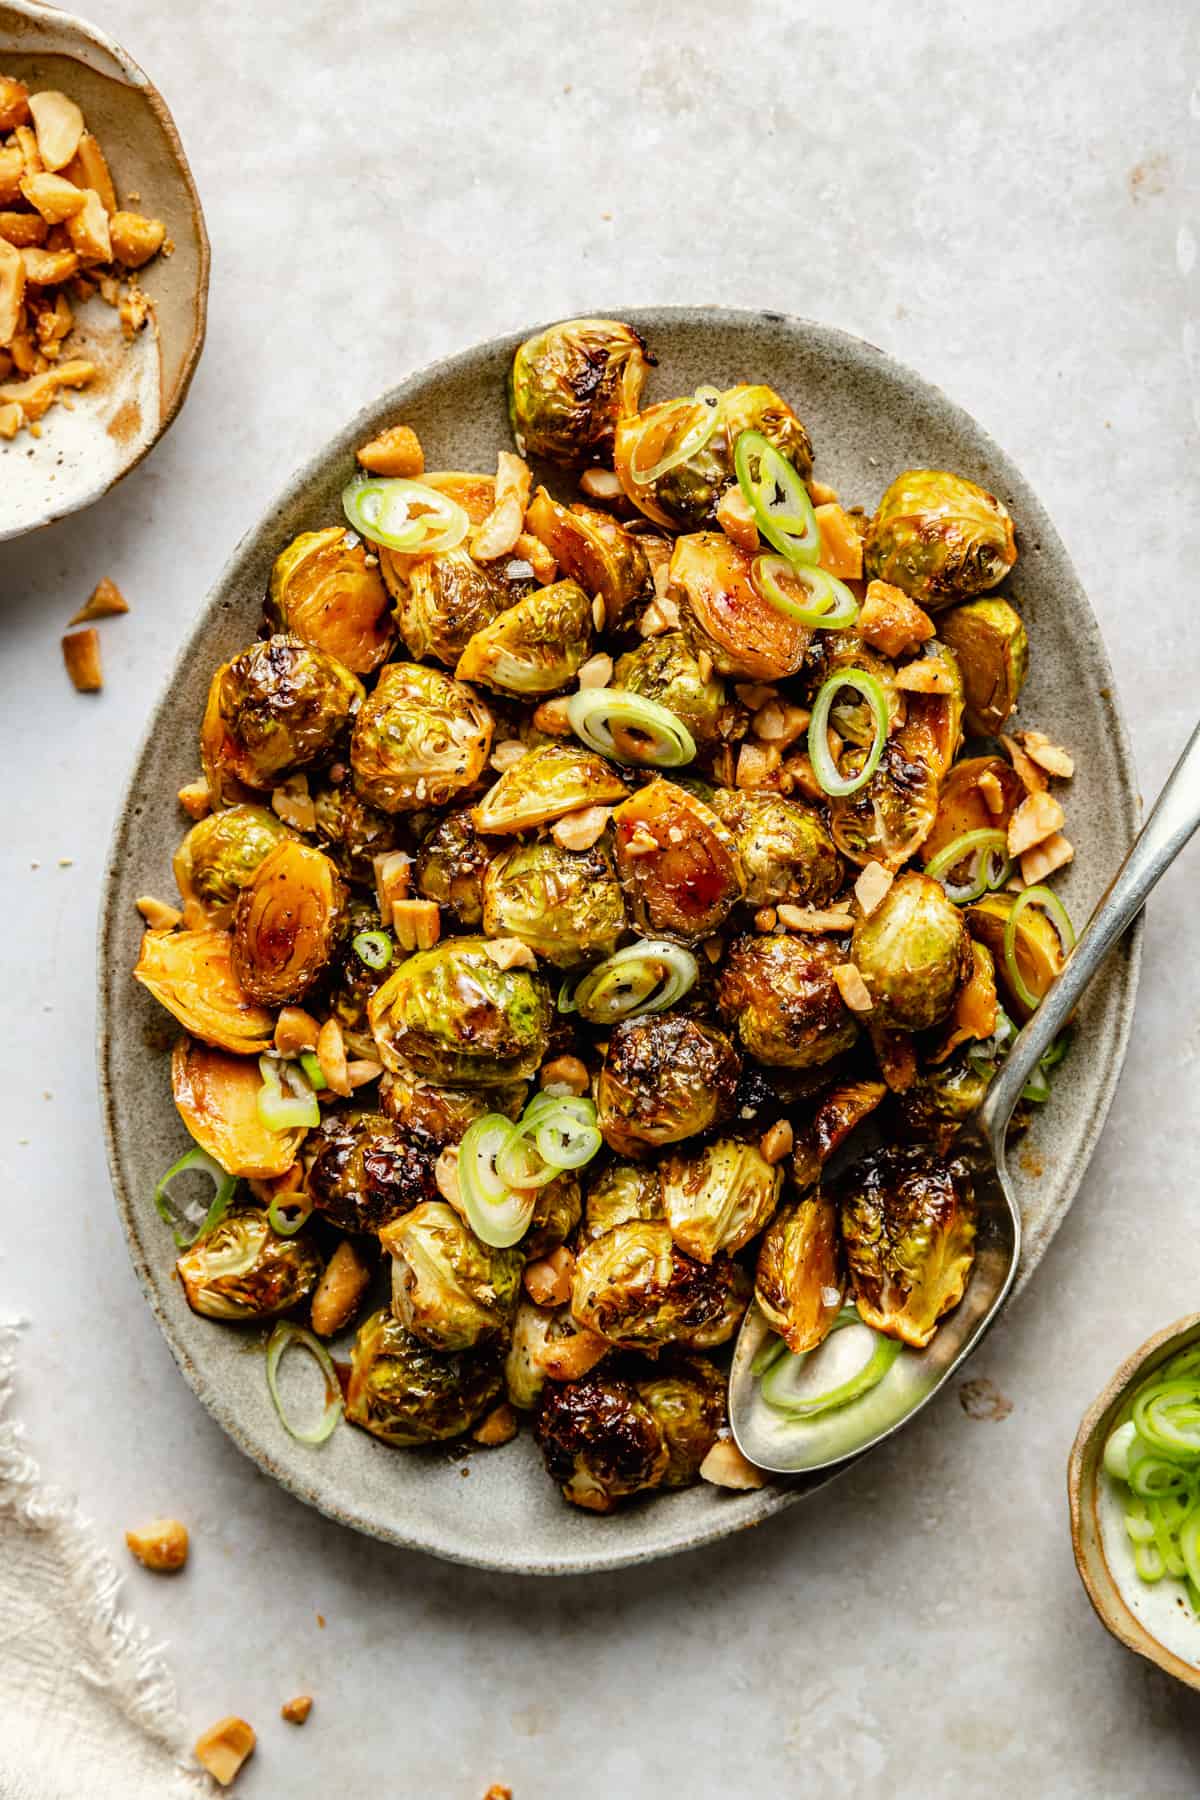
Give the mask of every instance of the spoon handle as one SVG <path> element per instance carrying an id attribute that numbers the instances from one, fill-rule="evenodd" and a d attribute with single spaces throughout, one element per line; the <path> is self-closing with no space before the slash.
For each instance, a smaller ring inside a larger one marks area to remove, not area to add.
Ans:
<path id="1" fill-rule="evenodd" d="M 1068 958 L 1064 968 L 1014 1042 L 1011 1052 L 990 1086 L 978 1118 L 1000 1162 L 1004 1133 L 1025 1082 L 1070 1016 L 1103 960 L 1143 907 L 1152 889 L 1200 825 L 1200 729 L 1198 725 L 1133 845 Z"/>

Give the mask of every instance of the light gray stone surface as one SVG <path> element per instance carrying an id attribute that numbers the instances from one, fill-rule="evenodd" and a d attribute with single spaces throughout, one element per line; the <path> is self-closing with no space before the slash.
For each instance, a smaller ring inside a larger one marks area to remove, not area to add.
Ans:
<path id="1" fill-rule="evenodd" d="M 92 926 L 111 813 L 150 699 L 220 563 L 290 470 L 370 395 L 425 359 L 530 320 L 595 307 L 706 300 L 803 312 L 859 332 L 918 368 L 967 406 L 1023 466 L 1060 527 L 1107 634 L 1147 795 L 1163 780 L 1196 712 L 1197 433 L 1200 203 L 1200 43 L 1183 0 L 1014 0 L 1006 7 L 713 8 L 678 0 L 595 9 L 365 4 L 166 8 L 120 0 L 97 16 L 161 85 L 180 125 L 207 210 L 215 257 L 209 344 L 184 416 L 148 463 L 93 512 L 0 552 L 0 727 L 6 752 L 6 1021 L 0 1051 L 0 1308 L 30 1315 L 21 1403 L 44 1465 L 79 1493 L 112 1545 L 137 1517 L 175 1510 L 192 1525 L 196 1554 L 180 1581 L 130 1576 L 140 1611 L 171 1641 L 185 1706 L 198 1727 L 232 1709 L 258 1725 L 261 1749 L 237 1788 L 252 1800 L 385 1790 L 412 1800 L 473 1800 L 501 1780 L 522 1800 L 761 1789 L 827 1794 L 1194 1795 L 1200 1782 L 1200 1727 L 1191 1698 L 1117 1648 L 1094 1620 L 1072 1569 L 1063 1470 L 1078 1416 L 1123 1353 L 1196 1302 L 1195 1214 L 1200 988 L 1195 849 L 1150 908 L 1139 1019 L 1112 1117 L 1067 1227 L 975 1366 L 1014 1401 L 1003 1423 L 973 1422 L 950 1394 L 890 1447 L 809 1504 L 715 1550 L 615 1576 L 543 1584 L 479 1575 L 352 1538 L 285 1497 L 238 1456 L 184 1388 L 135 1286 L 109 1197 L 92 1078 Z M 57 658 L 61 625 L 102 573 L 124 586 L 134 613 L 102 627 L 108 686 L 98 699 L 73 695 Z M 278 1703 L 297 1690 L 317 1696 L 303 1733 L 277 1722 Z"/>

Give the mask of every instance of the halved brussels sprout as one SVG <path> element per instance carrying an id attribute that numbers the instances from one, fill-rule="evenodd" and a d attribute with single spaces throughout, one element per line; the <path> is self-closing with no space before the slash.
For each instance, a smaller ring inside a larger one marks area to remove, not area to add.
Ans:
<path id="1" fill-rule="evenodd" d="M 640 695 L 666 707 L 686 726 L 698 746 L 719 742 L 726 713 L 726 698 L 723 683 L 711 674 L 705 677 L 700 663 L 681 631 L 674 631 L 644 640 L 638 647 L 622 656 L 615 667 L 613 687 Z"/>
<path id="2" fill-rule="evenodd" d="M 546 1256 L 565 1242 L 580 1221 L 583 1205 L 582 1192 L 576 1171 L 565 1170 L 536 1192 L 534 1210 L 527 1233 L 521 1241 L 521 1251 L 528 1261 Z"/>
<path id="3" fill-rule="evenodd" d="M 947 1153 L 962 1124 L 983 1102 L 990 1080 L 990 1072 L 964 1050 L 943 1064 L 924 1068 L 916 1081 L 897 1097 L 898 1116 L 905 1135 L 914 1140 L 928 1143 L 942 1155 Z"/>
<path id="4" fill-rule="evenodd" d="M 563 575 L 579 583 L 589 594 L 601 596 L 607 628 L 617 625 L 629 608 L 651 591 L 651 568 L 639 540 L 609 515 L 581 505 L 561 506 L 543 487 L 538 490 L 526 514 L 526 526 L 553 554 Z"/>
<path id="5" fill-rule="evenodd" d="M 666 1013 L 624 1022 L 612 1029 L 596 1092 L 598 1124 L 607 1144 L 619 1154 L 637 1156 L 648 1146 L 677 1142 L 702 1132 L 728 1115 L 736 1090 L 740 1064 L 737 1054 L 724 1034 L 690 1017 Z"/>
<path id="6" fill-rule="evenodd" d="M 245 992 L 263 1005 L 277 1007 L 298 1002 L 314 986 L 338 950 L 346 925 L 347 890 L 332 862 L 323 852 L 290 838 L 277 846 L 258 868 L 250 885 L 242 891 L 237 908 L 232 961 L 233 973 Z"/>
<path id="7" fill-rule="evenodd" d="M 658 932 L 666 932 L 692 943 L 717 929 L 744 893 L 745 881 L 733 835 L 709 806 L 675 782 L 658 777 L 622 804 L 613 815 L 617 869 L 639 926 Z"/>
<path id="8" fill-rule="evenodd" d="M 190 828 L 173 857 L 173 870 L 178 890 L 185 903 L 197 902 L 208 911 L 213 922 L 230 922 L 238 894 L 252 879 L 260 864 L 282 840 L 292 835 L 272 811 L 262 806 L 237 804 L 208 815 Z"/>
<path id="9" fill-rule="evenodd" d="M 965 692 L 965 717 L 970 730 L 980 735 L 998 735 L 1016 706 L 1027 673 L 1029 640 L 1020 616 L 1006 600 L 996 597 L 977 600 L 953 609 L 940 622 L 940 636 L 959 658 Z"/>
<path id="10" fill-rule="evenodd" d="M 1064 966 L 1065 959 L 1058 933 L 1047 917 L 1034 906 L 1026 906 L 1019 916 L 1014 936 L 1013 953 L 1021 979 L 1027 989 L 1040 1001 Z M 1008 973 L 1004 950 L 1005 928 L 1016 897 L 1009 893 L 987 894 L 980 900 L 964 909 L 968 933 L 991 952 L 998 981 L 1004 994 L 1006 1007 L 1013 1017 L 1024 1023 L 1032 1011 L 1014 988 Z"/>
<path id="11" fill-rule="evenodd" d="M 543 981 L 523 968 L 502 969 L 491 955 L 489 941 L 478 936 L 448 940 L 404 960 L 373 997 L 368 1011 L 382 1062 L 393 1073 L 409 1073 L 432 1082 L 476 1087 L 528 1078 L 536 1071 L 546 1051 L 549 1028 L 549 998 Z"/>
<path id="12" fill-rule="evenodd" d="M 443 814 L 424 840 L 416 859 L 416 884 L 421 894 L 448 908 L 464 926 L 478 926 L 483 919 L 483 880 L 493 851 L 476 836 L 472 808 L 463 809 Z"/>
<path id="13" fill-rule="evenodd" d="M 745 900 L 756 908 L 786 901 L 821 908 L 828 907 L 841 890 L 844 873 L 842 861 L 820 814 L 814 808 L 773 793 L 718 788 L 712 799 L 712 809 L 734 835 L 739 859 L 746 878 Z"/>
<path id="14" fill-rule="evenodd" d="M 832 970 L 847 958 L 837 941 L 822 937 L 744 935 L 733 941 L 718 980 L 718 1003 L 722 1018 L 734 1026 L 746 1052 L 767 1065 L 801 1069 L 822 1065 L 851 1047 L 858 1035 L 857 1023 L 844 1004 Z"/>
<path id="15" fill-rule="evenodd" d="M 938 470 L 914 469 L 903 472 L 888 487 L 868 528 L 864 549 L 866 574 L 897 586 L 926 609 L 932 612 L 996 586 L 1012 568 L 1017 554 L 1012 520 L 1001 501 L 967 478 Z"/>
<path id="16" fill-rule="evenodd" d="M 484 567 L 475 563 L 467 550 L 460 548 L 416 561 L 403 582 L 392 584 L 396 595 L 396 617 L 404 644 L 414 659 L 433 658 L 453 669 L 474 633 L 516 603 L 532 586 L 530 581 L 511 582 L 503 575 L 503 565 Z"/>
<path id="17" fill-rule="evenodd" d="M 355 1057 L 375 1057 L 375 1046 L 371 1037 L 367 1009 L 370 998 L 384 980 L 398 953 L 394 938 L 381 928 L 377 907 L 360 898 L 352 898 L 349 904 L 344 938 L 333 963 L 327 991 L 329 1010 L 342 1027 L 347 1047 Z M 354 942 L 364 932 L 372 933 L 372 942 L 381 937 L 388 946 L 390 960 L 381 968 L 365 961 Z M 360 1042 L 351 1049 L 352 1039 Z"/>
<path id="18" fill-rule="evenodd" d="M 312 1243 L 303 1236 L 284 1237 L 272 1229 L 265 1210 L 247 1206 L 230 1209 L 208 1234 L 184 1251 L 177 1259 L 176 1269 L 190 1307 L 202 1316 L 225 1321 L 267 1319 L 289 1310 L 310 1295 L 322 1272 L 322 1259 Z"/>
<path id="19" fill-rule="evenodd" d="M 757 1260 L 755 1298 L 765 1318 L 794 1354 L 806 1354 L 825 1340 L 843 1303 L 845 1283 L 838 1243 L 836 1206 L 819 1190 L 813 1194 L 792 1199 L 779 1209 L 763 1237 Z"/>
<path id="20" fill-rule="evenodd" d="M 650 362 L 643 339 L 632 327 L 613 320 L 583 318 L 556 323 L 522 343 L 514 356 L 508 387 L 510 419 L 518 451 L 570 467 L 607 460 L 611 453 L 616 422 L 622 411 L 636 411 Z"/>
<path id="21" fill-rule="evenodd" d="M 909 690 L 904 692 L 906 712 L 905 741 L 909 748 L 923 752 L 931 762 L 939 778 L 950 768 L 961 746 L 965 699 L 962 670 L 955 652 L 945 642 L 935 639 L 922 644 L 920 656 L 914 660 L 923 675 L 927 667 L 948 684 L 948 691 L 923 693 Z"/>
<path id="22" fill-rule="evenodd" d="M 368 804 L 347 780 L 338 785 L 323 786 L 314 796 L 316 831 L 327 853 L 345 878 L 364 886 L 375 886 L 374 858 L 388 853 L 397 847 L 398 827 L 396 819 Z"/>
<path id="23" fill-rule="evenodd" d="M 389 612 L 389 598 L 377 565 L 366 563 L 367 545 L 353 542 L 342 525 L 299 534 L 278 557 L 271 572 L 267 608 L 268 620 L 276 630 L 291 633 L 337 660 L 357 675 L 371 674 L 387 657 L 396 633 Z"/>
<path id="24" fill-rule="evenodd" d="M 564 850 L 551 840 L 519 844 L 501 853 L 491 862 L 484 879 L 484 930 L 489 937 L 517 937 L 554 967 L 567 969 L 611 955 L 626 924 L 623 896 L 606 855 L 598 846 L 583 852 Z"/>
<path id="25" fill-rule="evenodd" d="M 737 439 L 745 430 L 759 430 L 807 481 L 812 471 L 812 445 L 805 427 L 784 400 L 769 386 L 744 384 L 722 391 L 715 427 L 704 446 L 651 481 L 637 480 L 637 475 L 651 470 L 682 445 L 683 438 L 694 422 L 695 409 L 676 401 L 661 402 L 640 413 L 629 409 L 617 422 L 613 465 L 628 499 L 648 517 L 674 531 L 694 531 L 716 523 L 717 509 L 725 490 L 736 483 L 733 457 Z"/>
<path id="26" fill-rule="evenodd" d="M 660 1176 L 657 1169 L 625 1162 L 611 1164 L 589 1184 L 581 1236 L 584 1242 L 597 1238 L 617 1225 L 634 1220 L 651 1220 L 664 1218 Z"/>
<path id="27" fill-rule="evenodd" d="M 350 756 L 359 793 L 370 803 L 388 813 L 445 805 L 457 794 L 471 787 L 482 773 L 491 749 L 494 720 L 474 692 L 440 671 L 415 664 L 393 663 L 386 665 L 361 710 L 352 735 Z"/>
<path id="28" fill-rule="evenodd" d="M 167 932 L 148 931 L 143 935 L 138 962 L 132 974 L 194 1037 L 240 1055 L 258 1055 L 272 1046 L 275 1016 L 250 998 L 241 987 L 232 968 L 233 939 L 230 932 L 210 929 Z"/>
<path id="29" fill-rule="evenodd" d="M 669 1463 L 660 1485 L 667 1489 L 688 1486 L 698 1479 L 700 1466 L 718 1439 L 726 1418 L 726 1377 L 706 1357 L 681 1358 L 636 1383 L 637 1394 L 649 1408 L 659 1426 L 668 1447 Z"/>
<path id="30" fill-rule="evenodd" d="M 927 864 L 940 852 L 966 833 L 984 829 L 1005 831 L 1012 813 L 1025 797 L 1024 787 L 1011 764 L 1001 756 L 986 755 L 959 761 L 945 774 L 940 787 L 937 812 L 934 823 L 920 849 L 921 862 Z M 996 812 L 989 805 L 979 781 L 988 776 L 993 798 L 1000 803 Z"/>
<path id="31" fill-rule="evenodd" d="M 974 1193 L 969 1173 L 962 1162 L 946 1162 L 924 1147 L 891 1146 L 856 1164 L 839 1185 L 840 1224 L 854 1294 L 862 1320 L 876 1329 L 919 1350 L 931 1341 L 940 1318 L 960 1302 L 974 1261 L 976 1228 Z"/>
<path id="32" fill-rule="evenodd" d="M 674 1244 L 668 1224 L 659 1221 L 620 1224 L 582 1248 L 576 1257 L 571 1306 L 575 1321 L 621 1349 L 654 1351 L 668 1342 L 713 1346 L 712 1330 L 725 1331 L 732 1295 L 741 1286 L 737 1278 L 742 1272 L 727 1257 L 705 1264 L 687 1257 Z M 744 1312 L 744 1297 L 737 1294 Z"/>
<path id="33" fill-rule="evenodd" d="M 877 768 L 867 784 L 852 795 L 834 798 L 829 803 L 831 830 L 836 847 L 851 861 L 862 866 L 874 860 L 895 871 L 916 854 L 932 829 L 938 802 L 939 762 L 928 732 L 922 727 L 911 729 L 907 726 L 887 739 Z M 865 761 L 865 751 L 855 751 L 842 759 L 842 772 L 850 774 Z"/>
<path id="34" fill-rule="evenodd" d="M 455 672 L 459 681 L 479 682 L 498 691 L 520 697 L 551 694 L 566 686 L 590 655 L 593 627 L 592 602 L 576 581 L 561 580 L 547 587 L 534 590 L 473 634 L 461 654 Z"/>
<path id="35" fill-rule="evenodd" d="M 291 634 L 278 634 L 255 644 L 217 670 L 211 681 L 201 732 L 202 763 L 214 805 L 241 798 L 229 779 L 255 789 L 272 789 L 284 774 L 308 767 L 331 752 L 363 701 L 364 689 L 357 677 L 332 657 Z"/>
<path id="36" fill-rule="evenodd" d="M 547 1385 L 535 1429 L 548 1473 L 570 1503 L 598 1513 L 610 1513 L 622 1498 L 662 1485 L 672 1460 L 666 1437 L 651 1407 L 629 1380 L 601 1370 L 574 1381 Z"/>
<path id="37" fill-rule="evenodd" d="M 176 1043 L 172 1057 L 172 1089 L 175 1103 L 192 1137 L 226 1172 L 239 1178 L 268 1179 L 283 1175 L 292 1166 L 305 1135 L 304 1127 L 280 1132 L 263 1125 L 256 1106 L 262 1082 L 257 1063 L 244 1057 L 228 1054 L 184 1037 Z"/>
<path id="38" fill-rule="evenodd" d="M 385 1308 L 371 1315 L 359 1329 L 352 1352 L 345 1408 L 346 1419 L 388 1444 L 408 1447 L 463 1435 L 488 1408 L 501 1392 L 502 1378 L 498 1351 L 495 1346 L 450 1353 L 436 1351 L 421 1341 Z"/>
<path id="39" fill-rule="evenodd" d="M 672 590 L 679 600 L 683 632 L 694 651 L 707 653 L 718 674 L 755 681 L 774 681 L 794 675 L 800 670 L 813 632 L 772 605 L 760 592 L 752 579 L 753 558 L 720 532 L 702 532 L 677 539 L 668 571 Z"/>
<path id="40" fill-rule="evenodd" d="M 469 1126 L 478 1118 L 488 1113 L 501 1113 L 515 1121 L 522 1112 L 529 1091 L 526 1082 L 515 1082 L 499 1088 L 456 1088 L 437 1085 L 417 1079 L 405 1073 L 385 1074 L 380 1082 L 379 1101 L 381 1109 L 409 1135 L 426 1143 L 434 1150 L 460 1142 Z"/>
<path id="41" fill-rule="evenodd" d="M 871 994 L 876 1022 L 896 1030 L 921 1031 L 939 1023 L 951 1009 L 956 993 L 971 968 L 970 941 L 961 910 L 949 900 L 940 882 L 910 869 L 899 876 L 872 913 L 855 924 L 851 956 Z"/>
<path id="42" fill-rule="evenodd" d="M 537 746 L 503 774 L 470 815 L 478 832 L 494 834 L 519 833 L 592 805 L 610 805 L 628 796 L 629 790 L 610 763 L 596 752 L 567 744 L 550 743 Z"/>
<path id="43" fill-rule="evenodd" d="M 431 1155 L 410 1142 L 394 1121 L 380 1112 L 349 1111 L 326 1115 L 320 1128 L 308 1140 L 307 1151 L 311 1158 L 306 1186 L 315 1208 L 344 1232 L 374 1233 L 412 1209 L 438 1198 Z"/>
<path id="44" fill-rule="evenodd" d="M 518 1303 L 524 1258 L 518 1249 L 497 1249 L 481 1243 L 452 1207 L 440 1200 L 422 1204 L 380 1229 L 380 1244 L 392 1259 L 392 1311 L 407 1329 L 432 1348 L 444 1351 L 463 1350 L 490 1339 L 507 1337 Z"/>
<path id="45" fill-rule="evenodd" d="M 769 1164 L 754 1144 L 731 1138 L 718 1138 L 692 1153 L 674 1152 L 660 1166 L 663 1211 L 678 1249 L 705 1264 L 722 1252 L 733 1255 L 765 1227 L 776 1209 L 783 1183 L 783 1167 Z"/>
<path id="46" fill-rule="evenodd" d="M 889 1091 L 885 1081 L 860 1079 L 839 1083 L 821 1095 L 808 1123 L 796 1129 L 793 1152 L 790 1162 L 792 1179 L 800 1190 L 816 1185 L 824 1165 L 855 1128 L 879 1106 Z"/>

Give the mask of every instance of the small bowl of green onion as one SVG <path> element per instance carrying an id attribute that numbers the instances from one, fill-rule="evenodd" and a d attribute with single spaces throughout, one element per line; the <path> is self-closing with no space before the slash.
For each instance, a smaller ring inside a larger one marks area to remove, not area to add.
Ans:
<path id="1" fill-rule="evenodd" d="M 1074 1555 L 1081 1579 L 1099 1619 L 1121 1643 L 1191 1687 L 1200 1689 L 1200 1313 L 1181 1319 L 1153 1336 L 1124 1362 L 1082 1420 L 1067 1468 Z"/>

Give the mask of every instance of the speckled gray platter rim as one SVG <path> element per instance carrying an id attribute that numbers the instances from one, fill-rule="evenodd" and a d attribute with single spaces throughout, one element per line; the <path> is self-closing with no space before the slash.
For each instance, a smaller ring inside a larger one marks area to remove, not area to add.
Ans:
<path id="1" fill-rule="evenodd" d="M 819 1476 L 735 1496 L 701 1486 L 601 1518 L 565 1507 L 541 1515 L 546 1536 L 501 1547 L 484 1530 L 466 1531 L 451 1504 L 416 1528 L 403 1517 L 403 1453 L 370 1444 L 376 1455 L 396 1460 L 387 1507 L 374 1500 L 374 1468 L 357 1495 L 340 1476 L 336 1452 L 344 1427 L 316 1454 L 293 1444 L 271 1418 L 264 1429 L 246 1419 L 246 1397 L 227 1393 L 203 1364 L 210 1353 L 207 1339 L 198 1357 L 184 1340 L 192 1322 L 173 1282 L 171 1249 L 144 1185 L 132 1176 L 140 1094 L 119 1080 L 120 1030 L 129 1028 L 132 957 L 115 958 L 118 941 L 129 938 L 133 896 L 148 885 L 145 834 L 139 831 L 146 772 L 162 734 L 180 735 L 175 695 L 196 658 L 219 629 L 232 607 L 244 615 L 248 642 L 259 625 L 247 602 L 247 570 L 280 548 L 312 489 L 329 485 L 331 468 L 350 473 L 354 448 L 382 423 L 410 415 L 429 396 L 507 358 L 532 326 L 429 365 L 368 406 L 295 476 L 235 550 L 188 635 L 143 736 L 117 815 L 101 899 L 98 944 L 97 1058 L 102 1115 L 112 1184 L 135 1272 L 184 1377 L 205 1407 L 245 1454 L 299 1499 L 340 1523 L 390 1543 L 476 1567 L 528 1574 L 573 1574 L 618 1568 L 701 1546 L 781 1512 L 835 1477 Z M 1075 690 L 1076 700 L 1042 708 L 1034 722 L 1070 739 L 1069 706 L 1090 707 L 1093 742 L 1072 745 L 1086 751 L 1067 811 L 1078 853 L 1066 896 L 1078 923 L 1087 918 L 1137 831 L 1140 805 L 1130 744 L 1096 620 L 1053 525 L 1017 469 L 979 426 L 937 388 L 866 342 L 834 327 L 787 315 L 719 308 L 617 307 L 593 312 L 631 321 L 655 347 L 712 337 L 738 345 L 738 378 L 780 382 L 772 360 L 813 357 L 912 408 L 931 430 L 962 442 L 957 466 L 1001 492 L 1015 513 L 1025 565 L 1034 546 L 1049 622 L 1065 640 L 1053 682 Z M 1039 1183 L 1014 1170 L 1027 1225 L 1015 1295 L 1025 1287 L 1067 1212 L 1105 1122 L 1127 1048 L 1142 950 L 1139 921 L 1089 994 L 1082 1017 L 1105 1054 L 1070 1057 L 1030 1141 L 1050 1162 Z M 473 1466 L 503 1511 L 532 1502 L 531 1480 L 548 1487 L 528 1431 L 502 1451 L 481 1452 Z M 1091 758 L 1098 765 L 1090 821 L 1080 818 L 1078 790 Z M 823 477 L 837 479 L 837 444 L 816 439 Z M 502 392 L 495 393 L 499 445 L 505 438 Z M 164 1056 L 159 1104 L 172 1108 Z M 1031 620 L 1034 672 L 1039 669 L 1037 620 Z M 171 843 L 157 855 L 156 868 L 168 867 Z M 660 383 L 648 397 L 664 397 L 673 389 Z M 805 416 L 805 395 L 788 394 Z"/>

